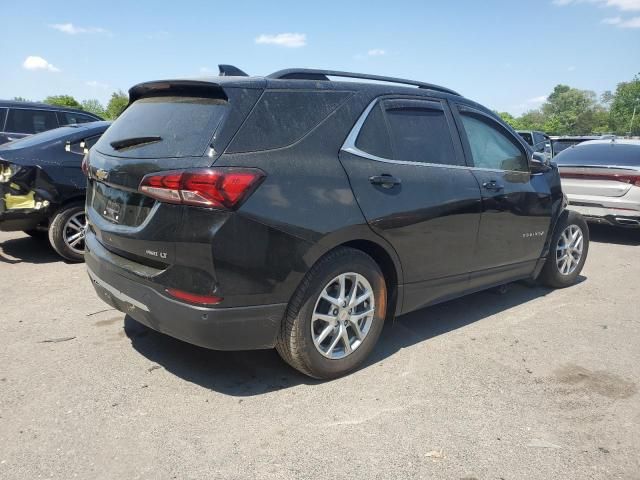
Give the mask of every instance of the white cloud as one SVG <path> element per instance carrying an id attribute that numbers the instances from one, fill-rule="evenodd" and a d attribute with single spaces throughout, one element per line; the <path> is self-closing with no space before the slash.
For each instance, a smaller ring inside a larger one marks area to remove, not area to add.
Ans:
<path id="1" fill-rule="evenodd" d="M 43 58 L 39 56 L 28 56 L 23 63 L 23 68 L 34 71 L 39 70 L 44 70 L 52 72 L 60 72 L 61 70 L 48 62 Z"/>
<path id="2" fill-rule="evenodd" d="M 547 96 L 546 95 L 542 95 L 540 96 L 528 99 L 527 102 L 529 104 L 540 104 L 545 102 L 547 98 Z"/>
<path id="3" fill-rule="evenodd" d="M 304 47 L 306 44 L 306 34 L 296 33 L 280 33 L 275 35 L 269 34 L 262 34 L 255 39 L 255 44 L 267 44 L 281 46 L 291 48 Z"/>
<path id="4" fill-rule="evenodd" d="M 103 28 L 99 27 L 82 27 L 76 26 L 71 23 L 66 23 L 62 24 L 52 24 L 48 26 L 63 33 L 72 35 L 81 34 L 107 34 L 111 32 Z"/>
<path id="5" fill-rule="evenodd" d="M 640 17 L 634 17 L 627 20 L 623 21 L 616 25 L 620 28 L 640 28 Z"/>
<path id="6" fill-rule="evenodd" d="M 567 69 L 568 72 L 572 72 L 576 70 L 576 67 L 572 65 L 570 66 L 568 66 Z"/>
<path id="7" fill-rule="evenodd" d="M 622 18 L 619 16 L 615 17 L 610 17 L 604 18 L 600 23 L 612 25 L 617 25 L 621 23 L 622 22 Z"/>
<path id="8" fill-rule="evenodd" d="M 552 3 L 559 6 L 564 6 L 572 4 L 588 3 L 595 4 L 605 7 L 611 7 L 616 8 L 622 11 L 640 11 L 640 0 L 553 0 Z"/>
<path id="9" fill-rule="evenodd" d="M 217 71 L 212 69 L 208 67 L 200 67 L 199 72 L 202 74 L 208 74 L 217 73 Z"/>
<path id="10" fill-rule="evenodd" d="M 86 85 L 94 88 L 107 89 L 109 88 L 109 85 L 105 83 L 97 82 L 99 81 L 91 80 L 93 81 L 88 81 L 87 80 Z"/>
<path id="11" fill-rule="evenodd" d="M 386 55 L 387 52 L 383 49 L 370 49 L 367 53 L 368 56 L 382 56 Z"/>

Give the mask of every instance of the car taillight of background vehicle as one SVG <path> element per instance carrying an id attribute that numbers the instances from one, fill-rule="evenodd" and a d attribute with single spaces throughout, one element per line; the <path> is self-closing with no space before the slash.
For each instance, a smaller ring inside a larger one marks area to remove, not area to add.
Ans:
<path id="1" fill-rule="evenodd" d="M 86 154 L 83 158 L 81 165 L 81 168 L 84 175 L 88 177 L 88 163 L 87 156 Z"/>
<path id="2" fill-rule="evenodd" d="M 608 172 L 598 173 L 594 173 L 562 172 L 561 170 L 560 175 L 562 178 L 588 180 L 603 180 L 616 181 L 633 185 L 640 186 L 640 174 L 617 174 Z"/>
<path id="3" fill-rule="evenodd" d="M 158 172 L 144 176 L 139 187 L 139 191 L 162 202 L 212 208 L 235 209 L 254 191 L 266 175 L 260 169 L 228 168 L 204 168 L 179 171 Z"/>

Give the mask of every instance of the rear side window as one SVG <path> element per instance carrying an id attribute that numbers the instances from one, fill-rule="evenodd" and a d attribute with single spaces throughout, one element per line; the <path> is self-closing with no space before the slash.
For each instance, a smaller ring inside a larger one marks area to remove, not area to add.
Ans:
<path id="1" fill-rule="evenodd" d="M 528 161 L 525 153 L 518 145 L 516 139 L 507 134 L 498 124 L 481 115 L 468 112 L 461 112 L 462 121 L 469 144 L 475 167 L 498 170 L 517 171 L 528 171 Z"/>
<path id="2" fill-rule="evenodd" d="M 96 121 L 97 120 L 86 115 L 74 112 L 57 112 L 60 123 L 62 125 L 78 124 Z"/>
<path id="3" fill-rule="evenodd" d="M 379 101 L 370 112 L 361 129 L 356 140 L 356 147 L 365 152 L 382 158 L 389 159 L 393 158 L 391 142 L 387 128 L 383 110 Z"/>
<path id="4" fill-rule="evenodd" d="M 384 104 L 395 159 L 415 162 L 439 164 L 450 164 L 459 165 L 454 150 L 447 119 L 440 103 L 414 100 L 386 100 Z"/>
<path id="5" fill-rule="evenodd" d="M 12 133 L 34 134 L 59 127 L 55 111 L 40 110 L 18 109 L 11 108 L 8 113 L 5 131 Z"/>
<path id="6" fill-rule="evenodd" d="M 298 141 L 316 127 L 343 103 L 352 94 L 348 92 L 324 91 L 285 91 L 271 90 L 263 94 L 228 149 L 228 153 L 248 152 L 286 147 Z"/>
<path id="7" fill-rule="evenodd" d="M 224 100 L 211 98 L 162 96 L 145 98 L 136 101 L 126 109 L 101 138 L 96 145 L 96 150 L 109 155 L 133 158 L 176 158 L 192 156 L 202 156 L 211 142 L 213 136 L 229 108 L 229 104 Z M 117 143 L 133 139 L 134 146 L 117 150 L 111 146 L 112 141 Z M 158 139 L 152 142 L 141 142 L 136 144 L 135 139 L 150 138 Z"/>

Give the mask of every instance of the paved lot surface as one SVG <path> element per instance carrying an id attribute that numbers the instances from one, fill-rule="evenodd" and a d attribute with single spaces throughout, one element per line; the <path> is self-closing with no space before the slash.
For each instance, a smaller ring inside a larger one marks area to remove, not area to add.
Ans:
<path id="1" fill-rule="evenodd" d="M 593 227 L 594 241 L 580 285 L 557 292 L 515 284 L 507 294 L 481 293 L 402 317 L 386 328 L 371 363 L 349 377 L 326 383 L 313 382 L 286 367 L 273 351 L 222 353 L 197 348 L 146 329 L 117 311 L 109 310 L 94 294 L 82 265 L 64 264 L 44 245 L 21 234 L 0 234 L 0 479 L 140 478 L 398 478 L 495 479 L 640 478 L 640 233 Z"/>

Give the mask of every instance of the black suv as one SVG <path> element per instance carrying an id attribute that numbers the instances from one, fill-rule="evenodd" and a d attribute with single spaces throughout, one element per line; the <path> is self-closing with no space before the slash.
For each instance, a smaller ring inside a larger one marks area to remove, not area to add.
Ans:
<path id="1" fill-rule="evenodd" d="M 65 126 L 0 145 L 0 231 L 22 231 L 36 238 L 47 238 L 55 251 L 68 261 L 76 262 L 83 261 L 84 251 L 85 215 L 84 211 L 86 183 L 81 167 L 84 155 L 108 128 L 111 122 L 101 121 Z"/>
<path id="2" fill-rule="evenodd" d="M 291 69 L 260 77 L 222 76 L 205 80 L 167 80 L 138 84 L 130 90 L 130 105 L 88 154 L 87 228 L 85 261 L 96 290 L 107 303 L 153 329 L 201 346 L 226 350 L 275 348 L 290 365 L 315 378 L 332 378 L 357 368 L 373 349 L 386 319 L 458 296 L 521 279 L 540 278 L 547 286 L 562 287 L 573 284 L 587 257 L 588 227 L 579 215 L 566 211 L 557 168 L 545 164 L 512 129 L 487 109 L 446 88 L 415 81 L 334 71 Z M 351 76 L 368 82 L 332 80 Z"/>
<path id="3" fill-rule="evenodd" d="M 89 112 L 76 109 L 40 103 L 16 101 L 0 101 L 0 144 L 19 139 L 29 135 L 42 132 L 71 124 L 77 124 L 98 121 L 103 119 Z"/>

